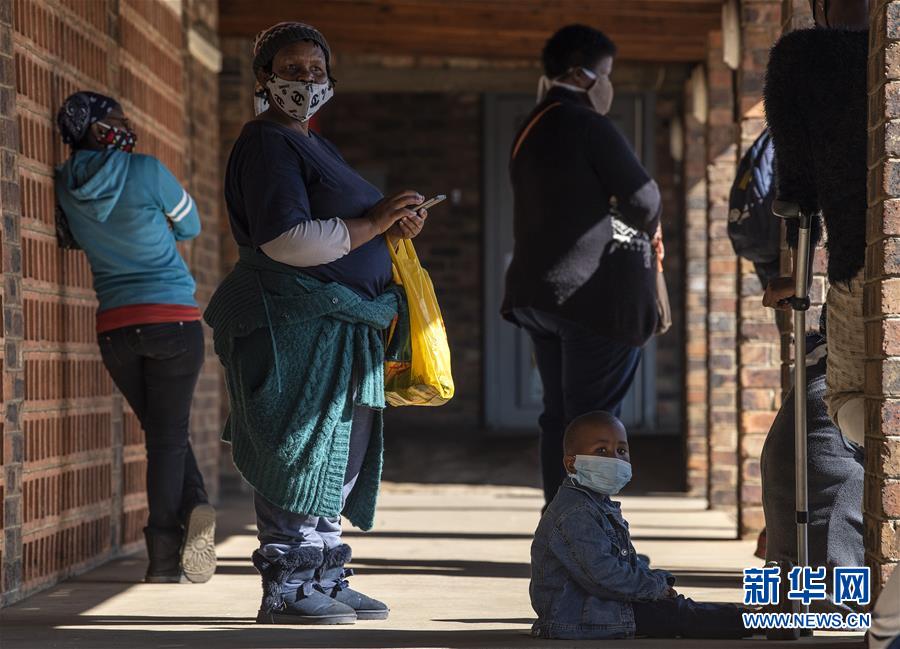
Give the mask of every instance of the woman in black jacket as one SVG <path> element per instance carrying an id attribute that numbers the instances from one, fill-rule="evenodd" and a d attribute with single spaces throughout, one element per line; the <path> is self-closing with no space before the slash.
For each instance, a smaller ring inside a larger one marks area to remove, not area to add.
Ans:
<path id="1" fill-rule="evenodd" d="M 641 349 L 657 325 L 655 248 L 662 251 L 658 234 L 660 207 L 659 189 L 640 163 L 628 142 L 607 116 L 613 93 L 610 77 L 616 48 L 602 32 L 579 24 L 561 28 L 546 44 L 543 54 L 545 76 L 541 81 L 542 98 L 516 139 L 510 169 L 514 195 L 514 255 L 506 277 L 506 291 L 502 311 L 504 317 L 527 330 L 532 340 L 544 391 L 544 411 L 540 418 L 542 475 L 546 503 L 551 501 L 564 478 L 562 438 L 569 421 L 590 411 L 603 410 L 618 416 L 641 358 Z"/>

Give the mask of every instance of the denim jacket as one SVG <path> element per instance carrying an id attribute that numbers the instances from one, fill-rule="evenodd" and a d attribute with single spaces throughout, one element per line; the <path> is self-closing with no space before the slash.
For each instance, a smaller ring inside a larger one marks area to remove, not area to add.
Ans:
<path id="1" fill-rule="evenodd" d="M 666 571 L 651 569 L 646 562 L 638 558 L 630 539 L 628 524 L 622 516 L 619 502 L 612 502 L 608 496 L 596 493 L 567 478 L 540 520 L 531 549 L 532 574 L 530 592 L 532 605 L 538 616 L 532 630 L 534 636 L 575 640 L 633 637 L 636 629 L 631 601 L 653 601 L 663 598 L 674 577 Z"/>

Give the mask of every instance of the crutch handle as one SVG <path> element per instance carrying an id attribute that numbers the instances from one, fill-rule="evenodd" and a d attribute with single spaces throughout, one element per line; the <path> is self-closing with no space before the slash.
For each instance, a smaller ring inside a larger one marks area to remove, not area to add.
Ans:
<path id="1" fill-rule="evenodd" d="M 781 219 L 799 219 L 801 215 L 801 208 L 799 203 L 784 200 L 776 199 L 773 202 L 772 212 Z"/>

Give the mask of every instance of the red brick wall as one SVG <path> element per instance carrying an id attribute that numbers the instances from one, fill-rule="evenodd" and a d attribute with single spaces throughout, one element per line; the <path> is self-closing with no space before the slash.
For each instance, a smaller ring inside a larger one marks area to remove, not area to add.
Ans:
<path id="1" fill-rule="evenodd" d="M 24 330 L 22 322 L 20 208 L 17 155 L 18 149 L 18 134 L 16 120 L 16 93 L 14 81 L 14 55 L 12 39 L 12 6 L 8 3 L 0 3 L 0 110 L 0 226 L 0 273 L 3 279 L 0 291 L 2 306 L 2 353 L 0 357 L 0 416 L 0 532 L 0 606 L 4 601 L 3 593 L 16 590 L 21 579 L 21 481 L 24 449 L 20 411 L 25 390 L 21 347 Z"/>
<path id="2" fill-rule="evenodd" d="M 450 403 L 437 409 L 408 408 L 388 410 L 390 428 L 453 427 L 470 430 L 480 427 L 482 390 L 482 222 L 481 183 L 482 117 L 480 94 L 368 94 L 346 93 L 337 96 L 321 114 L 321 132 L 336 144 L 350 164 L 361 168 L 377 166 L 385 172 L 387 193 L 410 188 L 429 196 L 457 188 L 461 190 L 460 202 L 449 201 L 434 210 L 431 221 L 416 242 L 416 248 L 434 283 L 443 313 L 452 350 L 456 395 Z"/>
<path id="3" fill-rule="evenodd" d="M 15 0 L 1 4 L 12 22 L 14 62 L 4 69 L 3 79 L 15 79 L 15 94 L 4 94 L 0 114 L 17 119 L 20 145 L 15 147 L 15 131 L 5 121 L 0 144 L 18 152 L 17 159 L 4 155 L 2 199 L 4 214 L 4 380 L 6 419 L 4 464 L 7 531 L 3 562 L 2 602 L 10 602 L 66 576 L 103 561 L 140 540 L 145 514 L 143 433 L 102 366 L 93 331 L 94 296 L 89 268 L 82 252 L 58 250 L 54 238 L 52 172 L 68 155 L 55 129 L 54 116 L 62 100 L 75 89 L 91 89 L 118 97 L 140 133 L 139 151 L 158 156 L 192 191 L 208 228 L 218 217 L 218 189 L 213 160 L 218 160 L 215 77 L 185 65 L 186 41 L 184 19 L 163 2 L 144 0 Z M 199 386 L 192 425 L 199 459 L 214 489 L 218 406 L 217 364 L 209 363 Z M 202 302 L 218 279 L 218 248 L 214 231 L 182 249 L 198 271 L 198 297 Z M 184 94 L 188 83 L 211 91 L 188 104 Z M 185 8 L 201 7 L 192 14 L 207 18 L 214 2 L 185 2 Z M 191 146 L 191 133 L 202 146 Z"/>
<path id="4" fill-rule="evenodd" d="M 900 91 L 900 2 L 873 3 L 870 51 L 869 89 L 870 97 L 869 203 L 865 299 L 867 369 L 866 374 L 867 415 L 866 436 L 866 479 L 864 501 L 865 538 L 868 563 L 873 567 L 876 593 L 900 560 L 900 390 L 900 264 L 897 253 L 900 246 L 900 107 L 895 99 Z"/>
<path id="5" fill-rule="evenodd" d="M 219 222 L 222 206 L 222 174 L 220 162 L 219 71 L 187 52 L 184 56 L 186 83 L 184 100 L 187 105 L 188 132 L 190 136 L 186 143 L 189 155 L 188 188 L 203 219 L 204 227 L 199 237 L 183 246 L 181 250 L 188 261 L 197 284 L 196 298 L 202 306 L 207 303 L 222 277 Z M 191 425 L 192 444 L 211 497 L 217 497 L 222 417 L 220 405 L 225 394 L 220 364 L 214 352 L 211 331 L 204 325 L 207 350 L 205 363 L 195 392 Z M 190 0 L 185 2 L 185 19 L 190 35 L 202 39 L 213 48 L 218 48 L 217 28 L 218 0 Z"/>
<path id="6" fill-rule="evenodd" d="M 222 53 L 222 70 L 219 76 L 219 99 L 220 145 L 217 171 L 221 181 L 224 177 L 227 161 L 234 143 L 245 123 L 253 117 L 252 94 L 255 82 L 250 64 L 252 44 L 248 39 L 226 38 L 219 43 Z M 223 276 L 231 270 L 238 257 L 238 251 L 231 232 L 224 198 L 220 202 L 219 215 L 218 241 L 220 260 L 220 270 Z M 220 470 L 240 480 L 239 474 L 232 463 L 230 445 L 220 443 Z M 225 421 L 229 411 L 223 376 L 220 382 L 220 393 L 223 397 L 219 405 L 221 421 Z"/>
<path id="7" fill-rule="evenodd" d="M 727 235 L 728 198 L 736 167 L 736 154 L 732 72 L 722 61 L 722 32 L 712 32 L 710 36 L 707 62 L 708 112 L 706 135 L 707 150 L 708 328 L 710 479 L 709 499 L 712 507 L 737 507 L 738 463 L 737 353 L 737 261 Z"/>
<path id="8" fill-rule="evenodd" d="M 685 267 L 684 278 L 685 294 L 684 315 L 686 331 L 685 342 L 685 430 L 687 489 L 693 495 L 707 497 L 709 488 L 708 379 L 709 374 L 707 329 L 708 293 L 708 240 L 706 158 L 707 152 L 705 124 L 698 120 L 694 113 L 694 88 L 690 82 L 685 85 L 684 116 L 684 146 L 683 175 L 685 210 Z"/>
<path id="9" fill-rule="evenodd" d="M 754 535 L 765 525 L 762 507 L 762 490 L 759 461 L 763 444 L 779 407 L 781 395 L 780 364 L 780 338 L 773 310 L 761 306 L 762 289 L 751 262 L 740 260 L 738 277 L 740 296 L 738 307 L 739 328 L 738 333 L 739 394 L 738 401 L 740 405 L 739 436 L 740 464 L 739 483 L 740 503 L 739 532 L 743 537 Z M 741 30 L 742 52 L 736 87 L 739 116 L 739 155 L 743 155 L 765 127 L 762 92 L 768 53 L 781 31 L 781 0 L 747 0 L 741 4 Z"/>

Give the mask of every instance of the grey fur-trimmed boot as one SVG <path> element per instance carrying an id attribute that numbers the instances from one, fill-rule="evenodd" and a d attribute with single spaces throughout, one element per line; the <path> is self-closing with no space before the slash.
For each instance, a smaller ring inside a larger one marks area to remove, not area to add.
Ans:
<path id="1" fill-rule="evenodd" d="M 315 572 L 322 562 L 322 551 L 311 546 L 292 550 L 276 558 L 269 559 L 257 550 L 252 554 L 252 562 L 262 576 L 263 597 L 256 621 L 261 624 L 318 625 L 352 624 L 358 619 L 354 610 L 322 592 L 315 580 Z M 289 580 L 295 584 L 299 582 L 298 586 L 288 584 Z"/>
<path id="2" fill-rule="evenodd" d="M 358 620 L 384 620 L 388 618 L 390 610 L 386 604 L 350 588 L 348 583 L 347 578 L 353 575 L 353 570 L 345 567 L 352 557 L 352 552 L 350 546 L 343 544 L 330 550 L 326 548 L 323 554 L 323 559 L 316 576 L 319 587 L 337 601 L 350 607 L 355 611 Z"/>

